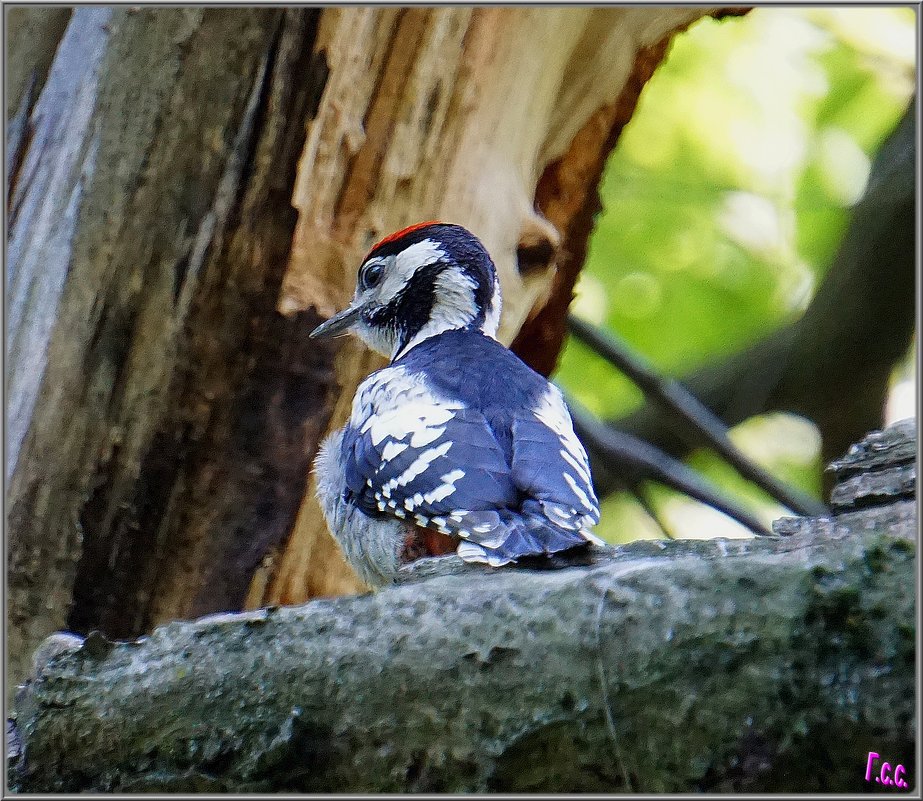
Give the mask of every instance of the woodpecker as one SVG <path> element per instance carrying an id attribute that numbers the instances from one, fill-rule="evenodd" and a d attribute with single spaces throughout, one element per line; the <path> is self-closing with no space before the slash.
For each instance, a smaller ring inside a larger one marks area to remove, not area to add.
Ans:
<path id="1" fill-rule="evenodd" d="M 391 583 L 401 566 L 417 558 L 455 552 L 464 560 L 499 567 L 530 557 L 541 557 L 602 542 L 588 531 L 600 518 L 588 462 L 560 391 L 495 339 L 502 303 L 496 269 L 482 242 L 461 226 L 429 221 L 401 230 L 376 244 L 362 263 L 352 304 L 313 330 L 311 338 L 354 332 L 369 346 L 390 358 L 390 365 L 370 375 L 357 389 L 348 423 L 323 441 L 315 462 L 318 497 L 330 530 L 360 577 L 373 587 Z"/>

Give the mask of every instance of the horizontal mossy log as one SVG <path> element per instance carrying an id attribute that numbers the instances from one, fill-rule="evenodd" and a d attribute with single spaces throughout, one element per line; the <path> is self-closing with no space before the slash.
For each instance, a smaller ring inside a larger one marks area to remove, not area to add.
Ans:
<path id="1" fill-rule="evenodd" d="M 599 791 L 865 791 L 865 759 L 872 749 L 914 771 L 915 503 L 907 500 L 822 519 L 802 519 L 792 536 L 771 540 L 641 542 L 597 554 L 589 565 L 550 571 L 519 569 L 491 571 L 450 558 L 420 562 L 400 585 L 375 594 L 173 623 L 136 642 L 111 643 L 98 636 L 51 639 L 36 656 L 35 675 L 19 695 L 9 781 L 19 791 Z"/>

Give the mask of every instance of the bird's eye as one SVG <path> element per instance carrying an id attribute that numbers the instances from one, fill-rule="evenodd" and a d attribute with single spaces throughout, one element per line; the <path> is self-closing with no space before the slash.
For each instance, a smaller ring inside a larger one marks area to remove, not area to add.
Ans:
<path id="1" fill-rule="evenodd" d="M 363 272 L 360 279 L 363 289 L 370 289 L 376 287 L 381 281 L 384 270 L 384 265 L 380 262 L 370 264 Z"/>

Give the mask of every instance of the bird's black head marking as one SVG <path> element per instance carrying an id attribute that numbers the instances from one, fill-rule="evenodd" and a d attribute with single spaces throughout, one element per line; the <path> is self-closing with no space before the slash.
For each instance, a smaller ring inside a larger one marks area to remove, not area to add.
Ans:
<path id="1" fill-rule="evenodd" d="M 460 225 L 437 222 L 427 222 L 411 226 L 383 239 L 371 249 L 359 270 L 356 293 L 351 306 L 317 329 L 316 335 L 331 334 L 352 329 L 373 348 L 394 358 L 428 337 L 450 330 L 470 328 L 495 336 L 501 303 L 497 274 L 493 262 L 480 240 Z"/>

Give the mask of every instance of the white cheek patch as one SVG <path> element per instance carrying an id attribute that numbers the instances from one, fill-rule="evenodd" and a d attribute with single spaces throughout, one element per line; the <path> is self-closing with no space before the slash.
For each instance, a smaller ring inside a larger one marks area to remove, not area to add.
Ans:
<path id="1" fill-rule="evenodd" d="M 363 321 L 355 325 L 355 332 L 366 345 L 373 350 L 385 356 L 390 356 L 393 350 L 395 345 L 393 333 L 385 329 L 376 328 L 368 325 Z"/>
<path id="2" fill-rule="evenodd" d="M 430 337 L 446 331 L 463 328 L 471 323 L 477 312 L 475 301 L 475 283 L 457 267 L 447 267 L 435 280 L 435 292 L 437 300 L 432 309 L 430 319 L 394 358 L 398 358 L 419 343 Z"/>
<path id="3" fill-rule="evenodd" d="M 457 267 L 447 269 L 437 277 L 435 284 L 437 301 L 434 305 L 430 322 L 440 328 L 444 326 L 446 330 L 451 327 L 461 327 L 471 322 L 476 315 L 477 310 L 475 305 L 474 294 L 476 286 L 473 280 L 463 273 Z"/>
<path id="4" fill-rule="evenodd" d="M 446 256 L 437 242 L 431 239 L 426 239 L 408 247 L 396 255 L 390 269 L 386 269 L 386 277 L 377 295 L 378 302 L 385 305 L 393 299 L 407 283 L 418 268 L 426 264 L 437 262 Z"/>

